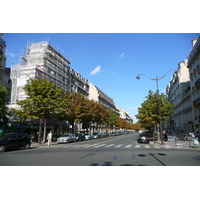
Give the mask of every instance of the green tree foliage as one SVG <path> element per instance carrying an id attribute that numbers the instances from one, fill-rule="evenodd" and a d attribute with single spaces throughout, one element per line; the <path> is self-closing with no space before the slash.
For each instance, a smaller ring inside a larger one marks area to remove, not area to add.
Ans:
<path id="1" fill-rule="evenodd" d="M 81 94 L 73 92 L 74 93 L 68 93 L 66 96 L 66 102 L 68 102 L 67 106 L 65 108 L 65 119 L 70 122 L 70 123 L 72 126 L 72 132 L 74 132 L 74 122 L 80 122 L 83 117 L 84 113 L 83 110 L 88 108 L 86 106 L 86 101 L 85 97 Z"/>
<path id="2" fill-rule="evenodd" d="M 16 116 L 20 117 L 21 121 L 25 120 L 29 118 L 38 119 L 43 119 L 44 124 L 44 128 L 43 141 L 44 143 L 46 136 L 46 120 L 53 117 L 57 117 L 62 115 L 64 107 L 66 107 L 66 101 L 63 101 L 65 97 L 65 93 L 61 87 L 57 89 L 55 83 L 49 82 L 45 79 L 30 79 L 27 83 L 27 84 L 24 88 L 27 97 L 25 100 L 17 101 L 17 103 L 20 107 L 20 110 L 12 110 L 15 112 Z"/>
<path id="3" fill-rule="evenodd" d="M 5 131 L 7 123 L 8 123 L 9 110 L 6 105 L 6 97 L 9 93 L 6 88 L 0 85 L 0 126 L 3 130 L 3 132 Z"/>
<path id="4" fill-rule="evenodd" d="M 99 124 L 106 123 L 107 117 L 107 109 L 103 106 L 92 100 L 89 100 L 87 99 L 81 94 L 73 92 L 66 95 L 66 100 L 68 103 L 68 104 L 65 110 L 65 119 L 71 123 L 72 127 L 72 131 L 74 132 L 74 122 L 82 122 L 88 124 L 91 122 L 93 123 L 95 122 Z"/>
<path id="5" fill-rule="evenodd" d="M 119 117 L 114 111 L 110 110 L 108 110 L 108 127 L 109 125 L 112 129 L 113 131 L 113 127 L 116 126 L 117 126 Z"/>
<path id="6" fill-rule="evenodd" d="M 17 117 L 19 117 L 20 121 L 23 121 L 27 119 L 40 119 L 44 122 L 44 127 L 43 142 L 45 141 L 46 135 L 46 123 L 47 119 L 52 118 L 59 120 L 64 120 L 69 121 L 72 126 L 72 130 L 74 133 L 74 122 L 81 122 L 85 124 L 93 123 L 97 123 L 99 125 L 106 124 L 112 126 L 117 126 L 120 128 L 126 128 L 131 129 L 132 125 L 123 120 L 120 120 L 119 116 L 102 105 L 93 100 L 86 99 L 83 95 L 75 92 L 71 93 L 65 93 L 62 88 L 56 88 L 55 83 L 48 82 L 44 79 L 30 79 L 24 89 L 27 96 L 26 100 L 16 101 L 20 108 L 19 110 L 12 109 Z"/>
<path id="7" fill-rule="evenodd" d="M 166 95 L 163 94 L 163 93 L 158 96 L 158 90 L 156 94 L 151 91 L 150 90 L 148 96 L 146 96 L 146 100 L 142 103 L 140 108 L 138 108 L 138 115 L 136 115 L 139 124 L 142 128 L 150 130 L 153 130 L 158 123 L 159 125 L 160 120 L 159 109 L 159 104 L 158 102 L 160 101 L 161 118 L 161 122 L 164 122 L 167 118 L 167 117 L 173 113 L 173 105 L 167 100 Z"/>

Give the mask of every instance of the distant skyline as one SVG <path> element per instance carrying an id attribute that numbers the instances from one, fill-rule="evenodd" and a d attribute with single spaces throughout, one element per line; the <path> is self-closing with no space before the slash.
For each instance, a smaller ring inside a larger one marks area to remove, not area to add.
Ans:
<path id="1" fill-rule="evenodd" d="M 140 80 L 135 79 L 138 74 L 145 74 L 153 78 L 162 76 L 169 70 L 176 70 L 178 67 L 178 63 L 186 59 L 192 48 L 192 40 L 199 37 L 200 33 L 4 33 L 4 39 L 7 45 L 6 52 L 7 60 L 6 67 L 11 67 L 12 62 L 18 63 L 21 49 L 24 49 L 24 56 L 26 50 L 27 42 L 40 42 L 43 40 L 48 40 L 53 47 L 70 59 L 72 68 L 98 87 L 110 97 L 114 99 L 115 104 L 129 113 L 136 123 L 136 119 L 137 109 L 145 99 L 149 90 L 156 91 L 156 82 L 151 80 L 142 75 Z M 173 72 L 169 72 L 163 79 L 159 81 L 159 86 L 160 92 L 165 92 L 167 85 L 171 79 Z"/>

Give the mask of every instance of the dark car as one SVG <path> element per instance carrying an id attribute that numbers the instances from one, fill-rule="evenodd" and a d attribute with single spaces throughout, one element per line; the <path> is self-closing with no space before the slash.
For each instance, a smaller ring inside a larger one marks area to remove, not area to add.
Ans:
<path id="1" fill-rule="evenodd" d="M 77 134 L 76 135 L 76 139 L 77 143 L 79 141 L 84 141 L 85 140 L 85 136 L 84 133 L 79 133 Z"/>
<path id="2" fill-rule="evenodd" d="M 150 140 L 151 142 L 153 140 L 153 136 L 149 133 L 147 132 L 143 132 L 145 133 L 140 134 L 138 138 L 138 143 L 147 143 L 148 144 Z"/>
<path id="3" fill-rule="evenodd" d="M 20 148 L 29 149 L 31 145 L 32 140 L 30 136 L 28 134 L 24 133 L 10 133 L 0 136 L 0 152 L 3 152 L 8 149 L 18 149 Z"/>

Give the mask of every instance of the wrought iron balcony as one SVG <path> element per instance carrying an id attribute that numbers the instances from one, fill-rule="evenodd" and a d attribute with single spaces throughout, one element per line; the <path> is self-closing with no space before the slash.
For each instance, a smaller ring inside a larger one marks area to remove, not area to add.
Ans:
<path id="1" fill-rule="evenodd" d="M 200 87 L 200 77 L 195 83 L 195 87 Z"/>
<path id="2" fill-rule="evenodd" d="M 200 98 L 197 98 L 197 99 L 193 101 L 193 105 L 196 106 L 198 106 L 200 103 Z"/>
<path id="3" fill-rule="evenodd" d="M 197 51 L 199 50 L 200 46 L 200 36 L 197 40 L 196 44 L 195 44 L 190 53 L 188 57 L 188 66 L 190 63 L 193 59 Z"/>
<path id="4" fill-rule="evenodd" d="M 2 44 L 6 45 L 6 43 L 1 37 L 0 39 L 0 43 L 4 43 Z"/>

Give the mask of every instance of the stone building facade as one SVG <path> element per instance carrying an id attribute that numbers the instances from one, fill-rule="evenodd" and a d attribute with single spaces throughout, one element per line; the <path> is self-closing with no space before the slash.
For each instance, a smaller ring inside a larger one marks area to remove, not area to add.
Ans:
<path id="1" fill-rule="evenodd" d="M 200 38 L 192 40 L 192 49 L 187 59 L 179 63 L 179 66 L 176 73 L 174 73 L 172 79 L 169 83 L 166 89 L 166 93 L 170 101 L 174 106 L 174 114 L 171 115 L 165 124 L 165 128 L 169 130 L 170 132 L 178 134 L 187 134 L 191 132 L 195 133 L 196 136 L 200 137 L 199 129 L 200 127 Z"/>

